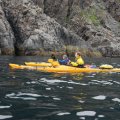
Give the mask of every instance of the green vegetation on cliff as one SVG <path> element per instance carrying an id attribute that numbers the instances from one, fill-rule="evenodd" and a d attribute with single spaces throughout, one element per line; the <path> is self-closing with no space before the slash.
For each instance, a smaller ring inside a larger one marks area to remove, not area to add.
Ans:
<path id="1" fill-rule="evenodd" d="M 86 10 L 82 10 L 80 14 L 82 18 L 83 17 L 85 21 L 86 19 L 86 22 L 94 24 L 96 26 L 100 25 L 100 21 L 97 15 L 97 13 L 95 8 L 90 8 Z"/>

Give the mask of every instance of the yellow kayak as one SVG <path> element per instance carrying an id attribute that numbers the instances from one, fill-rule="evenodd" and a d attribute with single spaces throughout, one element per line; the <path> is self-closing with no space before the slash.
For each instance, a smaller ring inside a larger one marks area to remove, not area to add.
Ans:
<path id="1" fill-rule="evenodd" d="M 43 62 L 25 62 L 25 65 L 30 66 L 38 66 L 49 67 L 53 65 L 51 63 Z"/>
<path id="2" fill-rule="evenodd" d="M 120 72 L 120 68 L 106 69 L 92 68 L 79 68 L 68 66 L 62 65 L 55 67 L 39 67 L 29 66 L 23 65 L 13 64 L 9 64 L 10 68 L 15 69 L 25 69 L 36 70 L 46 72 L 53 72 L 57 73 L 55 72 L 60 73 L 77 73 L 86 72 L 84 73 L 93 72 Z"/>

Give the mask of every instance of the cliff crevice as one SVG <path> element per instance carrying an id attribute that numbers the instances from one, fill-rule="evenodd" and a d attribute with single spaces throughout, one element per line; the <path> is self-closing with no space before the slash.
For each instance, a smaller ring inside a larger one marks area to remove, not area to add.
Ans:
<path id="1" fill-rule="evenodd" d="M 120 56 L 120 22 L 119 20 L 120 16 L 119 12 L 120 8 L 120 4 L 119 0 L 79 0 L 22 0 L 1 0 L 1 19 L 0 26 L 1 24 L 1 29 L 5 29 L 0 31 L 1 33 L 0 46 L 1 54 L 7 54 L 26 55 L 38 55 L 42 53 L 49 52 L 59 52 L 68 50 L 72 52 L 78 50 L 80 50 L 83 54 L 93 56 L 102 54 L 104 56 L 116 57 Z"/>

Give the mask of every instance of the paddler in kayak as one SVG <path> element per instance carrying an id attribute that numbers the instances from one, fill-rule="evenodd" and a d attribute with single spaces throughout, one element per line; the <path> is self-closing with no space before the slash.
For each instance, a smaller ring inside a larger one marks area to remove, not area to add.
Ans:
<path id="1" fill-rule="evenodd" d="M 70 60 L 69 59 L 67 55 L 63 55 L 63 59 L 62 60 L 58 60 L 58 62 L 62 65 L 69 65 Z"/>
<path id="2" fill-rule="evenodd" d="M 52 67 L 56 67 L 60 65 L 55 55 L 56 54 L 51 54 L 51 59 L 48 59 L 48 62 L 52 64 Z"/>
<path id="3" fill-rule="evenodd" d="M 76 62 L 70 62 L 71 65 L 75 67 L 84 68 L 84 61 L 81 56 L 81 53 L 80 52 L 76 52 L 75 55 Z"/>
<path id="4" fill-rule="evenodd" d="M 57 60 L 54 54 L 52 54 L 51 57 L 52 58 L 47 61 L 52 64 L 52 66 L 56 67 L 60 65 L 69 65 L 70 60 L 69 59 L 67 55 L 65 55 L 67 54 L 63 55 L 63 59 L 61 59 Z"/>
<path id="5" fill-rule="evenodd" d="M 54 59 L 52 60 L 57 61 L 55 54 L 51 54 L 51 59 Z"/>

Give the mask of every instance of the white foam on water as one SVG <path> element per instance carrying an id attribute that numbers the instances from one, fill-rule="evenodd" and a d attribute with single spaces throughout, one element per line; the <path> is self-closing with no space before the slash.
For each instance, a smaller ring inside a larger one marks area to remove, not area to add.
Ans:
<path id="1" fill-rule="evenodd" d="M 0 115 L 0 118 L 1 120 L 11 118 L 14 116 L 10 115 Z"/>
<path id="2" fill-rule="evenodd" d="M 41 95 L 30 93 L 24 93 L 20 92 L 16 95 L 19 96 L 25 95 L 28 96 L 37 97 L 41 97 Z"/>
<path id="3" fill-rule="evenodd" d="M 49 98 L 49 96 L 43 95 L 43 97 L 48 98 Z"/>
<path id="4" fill-rule="evenodd" d="M 64 83 L 75 84 L 85 86 L 88 84 L 74 82 L 72 81 L 68 81 L 70 82 L 61 80 L 56 79 L 52 80 L 49 80 L 45 78 L 41 78 L 40 81 L 45 82 L 49 84 L 60 83 Z"/>
<path id="5" fill-rule="evenodd" d="M 90 81 L 96 82 L 100 84 L 108 85 L 112 85 L 114 84 L 109 81 L 108 81 L 100 80 L 102 81 L 96 80 L 92 80 Z"/>
<path id="6" fill-rule="evenodd" d="M 95 116 L 96 114 L 96 112 L 94 111 L 84 111 L 80 112 L 77 112 L 76 115 L 79 116 Z"/>
<path id="7" fill-rule="evenodd" d="M 28 97 L 19 97 L 20 99 L 25 100 L 38 100 L 36 98 Z"/>
<path id="8" fill-rule="evenodd" d="M 106 117 L 103 115 L 98 115 L 99 119 L 100 118 Z"/>
<path id="9" fill-rule="evenodd" d="M 46 90 L 51 90 L 51 88 L 46 88 Z"/>
<path id="10" fill-rule="evenodd" d="M 95 118 L 95 120 L 98 120 L 98 118 Z"/>
<path id="11" fill-rule="evenodd" d="M 29 93 L 24 93 L 20 92 L 17 94 L 13 93 L 9 94 L 6 95 L 6 97 L 14 99 L 18 99 L 27 100 L 37 100 L 36 97 L 41 97 L 41 95 Z M 29 96 L 27 97 L 20 97 L 22 96 Z"/>
<path id="12" fill-rule="evenodd" d="M 10 93 L 12 94 L 7 94 L 6 97 L 10 97 L 15 96 L 15 93 Z"/>
<path id="13" fill-rule="evenodd" d="M 45 78 L 41 78 L 40 81 L 45 82 L 49 84 L 60 83 L 64 83 L 68 81 L 66 81 L 56 79 L 52 80 L 49 80 Z"/>
<path id="14" fill-rule="evenodd" d="M 111 107 L 109 108 L 112 110 L 115 108 Z"/>
<path id="15" fill-rule="evenodd" d="M 85 120 L 85 117 L 80 117 L 80 120 Z"/>
<path id="16" fill-rule="evenodd" d="M 105 100 L 106 98 L 107 97 L 103 95 L 99 95 L 99 96 L 92 97 L 93 99 L 100 100 Z"/>
<path id="17" fill-rule="evenodd" d="M 28 84 L 36 84 L 38 82 L 33 81 L 31 82 L 25 82 Z"/>
<path id="18" fill-rule="evenodd" d="M 60 77 L 64 79 L 68 77 Z"/>
<path id="19" fill-rule="evenodd" d="M 97 74 L 93 73 L 92 75 L 95 76 Z"/>
<path id="20" fill-rule="evenodd" d="M 89 84 L 96 85 L 98 85 L 100 83 L 90 82 L 89 83 Z"/>
<path id="21" fill-rule="evenodd" d="M 67 82 L 70 84 L 73 84 L 78 85 L 87 86 L 88 84 L 83 83 L 79 83 L 71 81 Z"/>
<path id="22" fill-rule="evenodd" d="M 112 81 L 115 83 L 119 85 L 120 85 L 120 82 L 116 81 Z"/>
<path id="23" fill-rule="evenodd" d="M 10 108 L 12 106 L 0 106 L 0 109 Z"/>
<path id="24" fill-rule="evenodd" d="M 72 114 L 68 112 L 61 112 L 63 113 L 59 113 L 56 115 L 60 116 Z"/>
<path id="25" fill-rule="evenodd" d="M 17 77 L 15 76 L 11 77 L 14 79 Z"/>
<path id="26" fill-rule="evenodd" d="M 8 98 L 16 99 L 29 100 L 38 100 L 36 98 L 28 97 L 18 97 L 12 96 L 14 97 L 10 97 Z"/>
<path id="27" fill-rule="evenodd" d="M 73 87 L 66 87 L 69 89 L 73 89 Z"/>
<path id="28" fill-rule="evenodd" d="M 31 84 L 31 82 L 26 82 L 27 84 Z"/>
<path id="29" fill-rule="evenodd" d="M 90 76 L 85 76 L 88 78 L 92 78 L 96 77 L 92 75 Z"/>
<path id="30" fill-rule="evenodd" d="M 79 100 L 78 102 L 83 103 L 86 101 Z"/>
<path id="31" fill-rule="evenodd" d="M 62 100 L 59 98 L 53 98 L 53 100 Z"/>
<path id="32" fill-rule="evenodd" d="M 98 82 L 98 80 L 90 80 L 93 81 Z"/>
<path id="33" fill-rule="evenodd" d="M 120 102 L 120 99 L 119 98 L 115 98 L 113 99 L 112 100 L 112 101 L 119 102 Z"/>

